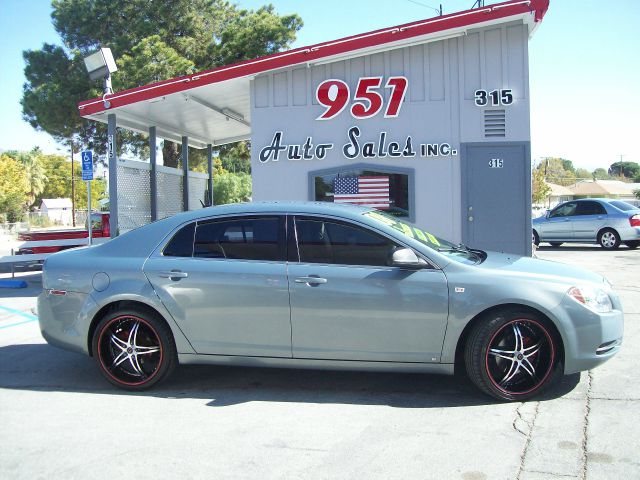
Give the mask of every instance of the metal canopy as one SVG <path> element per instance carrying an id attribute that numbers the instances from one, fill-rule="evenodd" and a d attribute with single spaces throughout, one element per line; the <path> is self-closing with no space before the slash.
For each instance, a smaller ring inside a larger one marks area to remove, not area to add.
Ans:
<path id="1" fill-rule="evenodd" d="M 311 66 L 367 54 L 466 34 L 469 30 L 491 24 L 517 20 L 527 24 L 531 35 L 542 19 L 549 5 L 549 0 L 514 0 L 502 3 L 370 32 L 341 39 L 279 53 L 190 75 L 151 84 L 79 103 L 78 108 L 82 117 L 106 123 L 108 114 L 115 114 L 117 127 L 147 134 L 151 127 L 156 127 L 157 136 L 179 143 L 186 137 L 190 146 L 201 149 L 210 145 L 221 145 L 249 139 L 251 134 L 250 83 L 256 75 L 296 65 Z"/>
<path id="2" fill-rule="evenodd" d="M 108 113 L 115 113 L 117 117 L 117 126 L 141 133 L 148 133 L 149 127 L 155 126 L 158 137 L 180 143 L 183 136 L 188 137 L 190 146 L 201 149 L 206 148 L 207 144 L 221 145 L 251 138 L 250 120 L 250 83 L 248 78 L 242 77 L 218 83 L 205 85 L 185 91 L 161 96 L 129 104 L 125 106 L 107 110 L 85 117 L 106 123 Z"/>

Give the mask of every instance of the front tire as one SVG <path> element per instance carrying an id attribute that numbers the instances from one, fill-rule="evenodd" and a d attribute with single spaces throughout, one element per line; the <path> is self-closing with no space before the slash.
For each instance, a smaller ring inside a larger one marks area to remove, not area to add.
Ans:
<path id="1" fill-rule="evenodd" d="M 556 248 L 561 246 L 564 243 L 562 242 L 549 242 L 552 247 L 556 247 Z"/>
<path id="2" fill-rule="evenodd" d="M 472 329 L 465 347 L 465 363 L 470 380 L 483 392 L 500 400 L 515 401 L 523 401 L 533 397 L 549 387 L 559 379 L 561 371 L 558 352 L 558 344 L 553 331 L 548 325 L 546 320 L 530 312 L 504 311 L 484 318 Z"/>
<path id="3" fill-rule="evenodd" d="M 92 341 L 93 353 L 102 374 L 110 383 L 122 389 L 136 391 L 147 389 L 168 377 L 177 364 L 177 356 L 175 344 L 169 327 L 157 316 L 141 309 L 128 308 L 115 310 L 104 317 L 97 325 Z"/>
<path id="4" fill-rule="evenodd" d="M 534 230 L 533 229 L 532 238 L 533 243 L 535 246 L 539 246 L 540 241 L 538 233 Z"/>
<path id="5" fill-rule="evenodd" d="M 602 248 L 609 250 L 613 250 L 619 247 L 621 242 L 620 237 L 616 231 L 612 229 L 604 229 L 599 233 L 598 238 L 598 242 Z"/>

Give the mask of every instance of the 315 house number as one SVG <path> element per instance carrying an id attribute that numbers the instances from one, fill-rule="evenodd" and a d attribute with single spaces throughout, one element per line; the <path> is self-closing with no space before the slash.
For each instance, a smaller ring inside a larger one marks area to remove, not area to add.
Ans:
<path id="1" fill-rule="evenodd" d="M 322 82 L 316 89 L 316 100 L 326 109 L 316 120 L 328 120 L 334 118 L 349 106 L 350 100 L 353 100 L 349 109 L 352 116 L 357 119 L 364 119 L 373 117 L 383 110 L 385 118 L 394 118 L 398 116 L 407 90 L 408 82 L 407 78 L 402 76 L 391 76 L 387 80 L 383 87 L 383 77 L 365 77 L 359 78 L 356 89 L 352 97 L 348 84 L 340 79 L 329 79 Z M 389 100 L 386 105 L 383 93 L 384 89 L 390 90 Z"/>
<path id="2" fill-rule="evenodd" d="M 511 89 L 498 89 L 490 91 L 480 89 L 475 91 L 475 104 L 478 106 L 488 106 L 511 105 L 514 100 L 513 94 Z"/>
<path id="3" fill-rule="evenodd" d="M 504 163 L 503 159 L 499 158 L 493 158 L 489 160 L 489 167 L 492 168 L 503 168 L 504 164 Z"/>

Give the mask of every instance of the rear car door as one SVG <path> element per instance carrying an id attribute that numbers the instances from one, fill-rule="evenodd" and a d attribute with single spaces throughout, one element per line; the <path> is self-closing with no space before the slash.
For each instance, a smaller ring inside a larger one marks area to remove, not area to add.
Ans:
<path id="1" fill-rule="evenodd" d="M 447 281 L 443 272 L 435 267 L 415 270 L 386 266 L 390 255 L 398 245 L 387 237 L 362 226 L 339 220 L 321 217 L 295 217 L 294 225 L 289 230 L 297 234 L 290 249 L 289 280 L 291 299 L 292 345 L 294 358 L 374 361 L 412 362 L 439 362 L 448 314 L 448 296 Z"/>
<path id="2" fill-rule="evenodd" d="M 577 206 L 576 213 L 572 220 L 574 234 L 574 238 L 578 241 L 596 241 L 597 233 L 607 222 L 607 213 L 604 207 L 598 202 L 589 200 L 577 202 Z"/>
<path id="3" fill-rule="evenodd" d="M 541 241 L 568 241 L 573 239 L 573 227 L 572 223 L 577 207 L 577 202 L 568 202 L 558 206 L 550 212 L 548 218 L 540 226 L 539 236 Z"/>
<path id="4" fill-rule="evenodd" d="M 204 354 L 291 357 L 291 332 L 289 298 L 285 258 L 285 216 L 273 215 L 216 218 L 194 222 L 182 227 L 161 251 L 155 253 L 145 262 L 144 271 L 162 301 L 198 353 Z"/>

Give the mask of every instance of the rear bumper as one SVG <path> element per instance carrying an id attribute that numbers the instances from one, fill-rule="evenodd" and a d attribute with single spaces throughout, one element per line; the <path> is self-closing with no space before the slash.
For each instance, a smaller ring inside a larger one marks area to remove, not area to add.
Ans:
<path id="1" fill-rule="evenodd" d="M 621 228 L 619 232 L 622 241 L 640 241 L 640 227 L 629 227 L 627 228 Z"/>
<path id="2" fill-rule="evenodd" d="M 89 294 L 70 292 L 63 296 L 50 295 L 45 289 L 38 297 L 37 307 L 40 329 L 43 337 L 50 345 L 69 350 L 89 355 L 88 344 L 88 329 L 89 325 L 88 314 L 96 305 Z"/>

